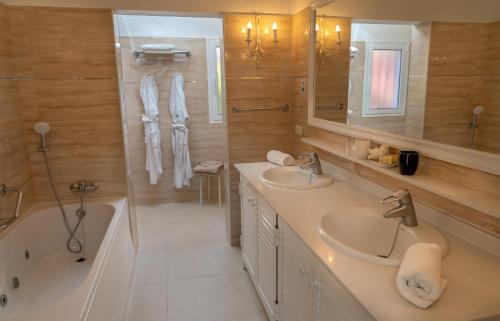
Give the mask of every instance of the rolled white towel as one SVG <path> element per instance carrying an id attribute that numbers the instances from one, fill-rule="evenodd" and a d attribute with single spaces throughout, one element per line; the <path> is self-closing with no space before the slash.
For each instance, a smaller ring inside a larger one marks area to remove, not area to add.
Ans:
<path id="1" fill-rule="evenodd" d="M 175 50 L 175 45 L 171 44 L 144 44 L 140 46 L 143 51 L 155 51 L 170 52 L 174 50 Z"/>
<path id="2" fill-rule="evenodd" d="M 267 153 L 267 160 L 272 163 L 283 166 L 288 166 L 293 165 L 295 161 L 294 157 L 288 154 L 279 151 L 273 150 L 272 150 Z"/>
<path id="3" fill-rule="evenodd" d="M 440 297 L 446 285 L 447 281 L 441 278 L 441 249 L 437 244 L 422 243 L 418 243 L 409 247 L 406 252 L 399 269 L 397 277 L 397 286 L 401 294 L 409 301 L 418 307 L 424 309 L 428 307 Z"/>

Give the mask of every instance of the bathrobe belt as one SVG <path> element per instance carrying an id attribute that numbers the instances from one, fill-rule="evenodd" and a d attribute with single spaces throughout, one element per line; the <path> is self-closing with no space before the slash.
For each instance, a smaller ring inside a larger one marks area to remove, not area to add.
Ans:
<path id="1" fill-rule="evenodd" d="M 158 121 L 158 116 L 156 116 L 153 118 L 151 118 L 144 114 L 142 114 L 142 122 L 145 123 L 157 123 Z"/>

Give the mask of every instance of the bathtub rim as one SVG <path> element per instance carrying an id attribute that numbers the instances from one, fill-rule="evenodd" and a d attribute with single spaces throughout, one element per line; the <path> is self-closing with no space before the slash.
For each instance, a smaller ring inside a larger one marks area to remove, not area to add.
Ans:
<path id="1" fill-rule="evenodd" d="M 78 321 L 85 320 L 89 312 L 105 266 L 119 227 L 120 222 L 126 215 L 129 220 L 128 209 L 128 200 L 125 196 L 115 198 L 102 198 L 88 199 L 85 204 L 105 204 L 113 207 L 114 211 L 98 250 L 88 275 L 76 289 L 66 297 L 49 305 L 43 309 L 34 311 L 30 311 L 25 314 L 17 315 L 7 321 L 18 321 L 57 320 Z M 6 235 L 27 218 L 46 209 L 56 207 L 58 203 L 52 202 L 42 202 L 34 205 L 23 214 L 23 218 L 18 219 L 13 225 L 9 227 L 4 235 Z M 63 201 L 63 205 L 76 204 L 75 200 Z"/>

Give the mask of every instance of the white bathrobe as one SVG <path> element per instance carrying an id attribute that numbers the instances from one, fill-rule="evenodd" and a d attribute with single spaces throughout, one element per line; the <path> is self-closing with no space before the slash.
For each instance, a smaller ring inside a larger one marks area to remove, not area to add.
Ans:
<path id="1" fill-rule="evenodd" d="M 174 157 L 174 173 L 173 177 L 174 185 L 179 189 L 185 186 L 189 186 L 191 177 L 193 176 L 188 143 L 188 130 L 186 126 L 186 123 L 189 118 L 186 106 L 185 96 L 183 90 L 184 80 L 182 74 L 175 74 L 172 80 L 170 104 L 170 112 L 172 119 L 172 146 Z"/>
<path id="2" fill-rule="evenodd" d="M 146 163 L 145 167 L 149 174 L 150 185 L 157 184 L 159 178 L 162 174 L 161 142 L 158 118 L 159 114 L 158 107 L 158 92 L 155 79 L 153 75 L 146 73 L 143 78 L 140 89 L 140 93 L 144 107 L 144 113 L 142 116 L 142 121 L 144 125 L 146 150 Z"/>

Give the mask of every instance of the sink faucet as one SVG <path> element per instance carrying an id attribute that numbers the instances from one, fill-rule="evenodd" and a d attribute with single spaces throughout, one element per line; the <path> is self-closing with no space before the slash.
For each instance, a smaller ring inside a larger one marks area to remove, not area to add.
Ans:
<path id="1" fill-rule="evenodd" d="M 392 195 L 382 199 L 381 204 L 397 203 L 397 204 L 387 211 L 382 215 L 386 218 L 402 217 L 402 221 L 405 226 L 412 227 L 417 226 L 417 219 L 411 196 L 408 190 L 404 189 L 397 192 Z"/>
<path id="2" fill-rule="evenodd" d="M 301 156 L 297 159 L 307 158 L 309 160 L 308 161 L 299 167 L 302 169 L 311 169 L 314 175 L 322 175 L 323 173 L 320 161 L 318 155 L 314 152 L 310 152 L 312 153 L 307 153 L 303 156 Z"/>

